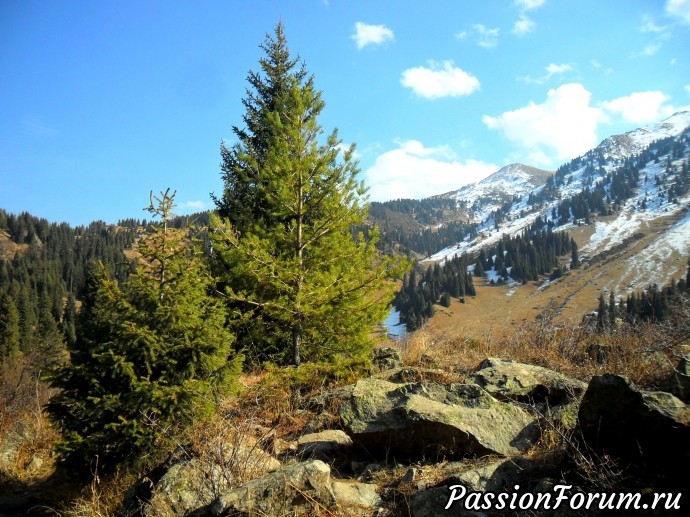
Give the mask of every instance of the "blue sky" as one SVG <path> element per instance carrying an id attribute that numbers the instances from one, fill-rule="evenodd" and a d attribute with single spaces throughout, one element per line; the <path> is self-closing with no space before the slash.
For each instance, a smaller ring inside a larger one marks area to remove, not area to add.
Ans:
<path id="1" fill-rule="evenodd" d="M 222 140 L 233 143 L 232 125 L 241 125 L 247 72 L 258 67 L 259 45 L 280 19 L 285 25 L 289 48 L 304 60 L 327 104 L 320 121 L 327 133 L 337 127 L 345 144 L 357 143 L 357 157 L 372 200 L 433 195 L 456 189 L 515 161 L 552 170 L 594 146 L 605 137 L 657 122 L 679 110 L 690 109 L 690 0 L 569 0 L 413 1 L 409 0 L 199 1 L 61 1 L 3 0 L 0 4 L 0 206 L 11 212 L 27 211 L 50 220 L 82 224 L 98 219 L 113 222 L 126 217 L 144 217 L 149 191 L 176 188 L 179 214 L 212 208 L 210 192 L 221 193 L 219 145 Z"/>

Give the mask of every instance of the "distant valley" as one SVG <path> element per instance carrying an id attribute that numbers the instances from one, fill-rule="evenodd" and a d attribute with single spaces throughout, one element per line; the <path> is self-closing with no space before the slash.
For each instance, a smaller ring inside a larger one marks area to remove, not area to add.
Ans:
<path id="1" fill-rule="evenodd" d="M 519 164 L 508 165 L 480 182 L 414 204 L 382 203 L 375 213 L 385 214 L 385 219 L 375 221 L 410 247 L 406 251 L 419 259 L 423 268 L 445 263 L 456 256 L 467 255 L 471 264 L 480 251 L 495 245 L 505 237 L 519 235 L 538 220 L 546 228 L 568 232 L 577 243 L 582 267 L 569 271 L 553 283 L 546 278 L 522 285 L 510 277 L 498 285 L 490 283 L 492 275 L 474 279 L 478 297 L 460 305 L 455 299 L 449 308 L 439 307 L 430 324 L 437 327 L 461 329 L 468 334 L 510 331 L 511 327 L 537 316 L 548 307 L 555 308 L 558 318 L 578 321 L 589 311 L 596 309 L 597 299 L 603 292 L 608 299 L 612 292 L 617 299 L 655 284 L 662 286 L 684 274 L 690 254 L 690 112 L 681 112 L 653 126 L 606 138 L 600 145 L 561 167 L 554 173 Z M 560 264 L 567 269 L 570 257 L 563 257 Z M 405 206 L 405 211 L 395 211 L 396 206 Z"/>

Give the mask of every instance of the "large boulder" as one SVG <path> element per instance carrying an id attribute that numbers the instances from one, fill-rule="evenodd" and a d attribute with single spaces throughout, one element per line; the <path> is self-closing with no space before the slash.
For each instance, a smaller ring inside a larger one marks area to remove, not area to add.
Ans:
<path id="1" fill-rule="evenodd" d="M 175 462 L 165 471 L 156 483 L 143 512 L 147 516 L 182 516 L 213 501 L 217 495 L 228 487 L 238 484 L 238 480 L 256 476 L 257 477 L 276 470 L 282 466 L 280 462 L 255 444 L 253 446 L 249 443 L 223 448 L 215 458 L 209 456 L 185 458 Z M 137 508 L 137 487 L 133 487 L 126 497 L 126 507 Z"/>
<path id="2" fill-rule="evenodd" d="M 374 348 L 371 355 L 371 359 L 372 369 L 375 371 L 383 371 L 403 367 L 403 362 L 399 350 L 392 347 L 381 347 L 379 348 Z"/>
<path id="3" fill-rule="evenodd" d="M 393 456 L 400 460 L 449 454 L 458 456 L 495 454 L 508 456 L 517 454 L 529 448 L 538 437 L 539 432 L 534 420 L 528 413 L 516 406 L 498 401 L 478 386 L 459 384 L 444 385 L 431 382 L 396 384 L 380 379 L 369 378 L 358 381 L 350 398 L 341 406 L 340 415 L 344 426 L 355 442 L 361 444 L 372 453 Z"/>
<path id="4" fill-rule="evenodd" d="M 267 515 L 279 517 L 285 515 L 304 515 L 315 514 L 324 509 L 330 509 L 337 505 L 337 501 L 331 488 L 330 467 L 320 460 L 311 460 L 285 467 L 279 470 L 256 479 L 222 494 L 211 506 L 209 510 L 210 514 L 216 516 L 241 515 Z"/>
<path id="5" fill-rule="evenodd" d="M 355 480 L 337 480 L 332 478 L 330 466 L 320 460 L 311 460 L 287 466 L 273 472 L 249 481 L 238 487 L 224 490 L 212 503 L 184 513 L 190 517 L 245 516 L 263 515 L 277 517 L 303 515 L 340 515 L 354 517 L 376 515 L 382 503 L 378 488 L 375 484 L 359 482 Z M 162 512 L 155 515 L 174 515 L 162 508 Z"/>
<path id="6" fill-rule="evenodd" d="M 690 408 L 675 396 L 665 392 L 637 390 L 627 378 L 610 374 L 593 377 L 583 397 L 578 414 L 580 428 L 588 445 L 599 451 L 604 451 L 613 456 L 641 466 L 673 472 L 682 472 L 690 459 Z"/>
<path id="7" fill-rule="evenodd" d="M 352 510 L 356 509 L 369 510 L 380 505 L 382 501 L 379 494 L 379 490 L 377 485 L 373 483 L 364 483 L 353 480 L 334 480 L 330 485 L 338 506 L 342 509 L 348 509 Z M 351 511 L 345 513 L 355 513 Z M 371 512 L 366 513 L 371 515 Z"/>
<path id="8" fill-rule="evenodd" d="M 312 433 L 301 436 L 297 442 L 297 454 L 301 456 L 307 456 L 312 455 L 319 458 L 324 459 L 331 457 L 335 454 L 341 453 L 353 444 L 352 440 L 347 434 L 340 430 L 326 430 L 316 433 Z"/>
<path id="9" fill-rule="evenodd" d="M 492 358 L 486 358 L 479 366 L 478 370 L 470 376 L 472 382 L 482 387 L 493 396 L 501 400 L 512 400 L 521 402 L 538 403 L 545 402 L 552 406 L 578 399 L 588 386 L 579 380 L 573 379 L 546 368 L 512 361 Z"/>

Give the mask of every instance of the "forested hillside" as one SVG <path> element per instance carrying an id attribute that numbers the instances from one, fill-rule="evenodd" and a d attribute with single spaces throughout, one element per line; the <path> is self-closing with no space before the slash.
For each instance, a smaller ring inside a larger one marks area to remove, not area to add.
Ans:
<path id="1" fill-rule="evenodd" d="M 475 296 L 476 292 L 471 277 L 486 278 L 492 284 L 515 282 L 524 284 L 546 275 L 552 280 L 561 277 L 568 269 L 580 267 L 577 246 L 568 233 L 561 231 L 552 231 L 553 225 L 539 218 L 520 235 L 513 236 L 505 235 L 496 245 L 481 249 L 475 257 L 465 254 L 457 255 L 442 263 L 438 262 L 424 269 L 419 268 L 405 276 L 401 290 L 397 293 L 394 304 L 400 315 L 401 322 L 406 324 L 409 330 L 416 330 L 435 313 L 434 304 L 450 306 L 451 299 L 457 299 L 464 303 L 465 296 Z M 569 264 L 562 264 L 559 258 L 570 254 Z"/>
<path id="2" fill-rule="evenodd" d="M 147 219 L 124 219 L 113 225 L 98 220 L 86 226 L 72 227 L 66 223 L 50 222 L 27 213 L 11 214 L 0 208 L 0 359 L 18 350 L 28 353 L 38 346 L 51 348 L 55 354 L 61 349 L 63 339 L 74 343 L 76 311 L 84 297 L 91 265 L 101 261 L 119 284 L 125 281 L 131 269 L 130 261 L 124 252 L 131 249 L 138 238 L 151 228 Z M 199 213 L 172 219 L 170 225 L 179 229 L 189 221 L 201 226 L 208 223 L 208 213 Z"/>
<path id="3" fill-rule="evenodd" d="M 105 263 L 119 281 L 125 280 L 128 270 L 123 250 L 131 247 L 137 237 L 137 229 L 145 225 L 144 221 L 126 221 L 118 225 L 108 225 L 100 221 L 74 228 L 65 223 L 52 223 L 25 213 L 14 215 L 0 210 L 0 358 L 19 351 L 27 353 L 37 346 L 48 347 L 55 353 L 59 352 L 63 338 L 69 341 L 75 340 L 76 301 L 82 299 L 87 281 L 89 264 L 98 260 Z"/>

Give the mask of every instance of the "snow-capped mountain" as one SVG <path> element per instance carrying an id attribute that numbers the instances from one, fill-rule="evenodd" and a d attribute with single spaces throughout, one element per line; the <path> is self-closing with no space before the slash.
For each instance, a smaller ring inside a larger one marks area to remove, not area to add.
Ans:
<path id="1" fill-rule="evenodd" d="M 629 157 L 642 151 L 651 144 L 656 141 L 665 138 L 677 136 L 690 126 L 690 112 L 678 112 L 665 120 L 650 127 L 639 128 L 621 135 L 617 135 L 606 138 L 597 146 L 607 158 L 618 160 Z"/>
<path id="2" fill-rule="evenodd" d="M 549 177 L 553 175 L 553 171 L 548 171 L 517 163 L 506 166 L 477 183 L 467 185 L 456 191 L 450 192 L 436 197 L 454 199 L 466 206 L 470 213 L 470 217 L 477 222 L 484 220 L 489 214 L 517 196 L 522 196 L 544 184 Z"/>
<path id="3" fill-rule="evenodd" d="M 509 165 L 480 182 L 442 196 L 460 200 L 471 210 L 478 225 L 477 233 L 429 257 L 428 262 L 441 262 L 463 253 L 477 253 L 481 248 L 495 244 L 505 235 L 516 235 L 539 219 L 555 229 L 576 232 L 585 264 L 605 264 L 615 254 L 625 263 L 600 282 L 605 289 L 620 292 L 642 289 L 651 283 L 666 284 L 670 268 L 659 267 L 659 261 L 684 265 L 690 255 L 690 112 L 680 112 L 655 125 L 606 138 L 594 149 L 562 166 L 553 174 L 519 164 Z"/>

